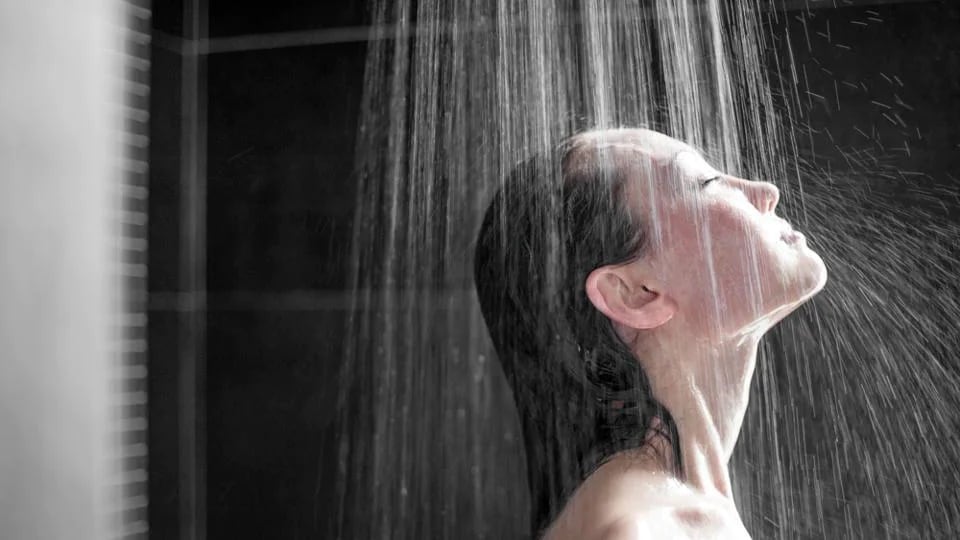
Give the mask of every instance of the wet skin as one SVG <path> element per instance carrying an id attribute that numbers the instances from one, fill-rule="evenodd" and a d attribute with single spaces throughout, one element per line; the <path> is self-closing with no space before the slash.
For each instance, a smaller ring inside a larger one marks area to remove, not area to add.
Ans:
<path id="1" fill-rule="evenodd" d="M 728 463 L 744 417 L 759 342 L 764 333 L 824 287 L 828 275 L 822 260 L 776 211 L 780 192 L 772 183 L 747 180 L 714 170 L 692 146 L 648 130 L 614 130 L 578 135 L 571 167 L 595 165 L 590 160 L 605 159 L 631 179 L 623 201 L 651 236 L 651 243 L 638 259 L 625 264 L 600 267 L 591 272 L 584 285 L 592 304 L 610 320 L 647 375 L 655 398 L 669 410 L 677 425 L 684 476 L 676 479 L 667 442 L 649 432 L 651 445 L 644 449 L 616 454 L 581 485 L 545 537 L 552 539 L 581 538 L 748 538 L 732 499 Z"/>

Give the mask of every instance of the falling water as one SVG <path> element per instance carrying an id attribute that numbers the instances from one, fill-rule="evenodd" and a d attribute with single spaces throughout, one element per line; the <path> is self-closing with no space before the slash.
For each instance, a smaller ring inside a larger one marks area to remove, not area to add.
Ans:
<path id="1" fill-rule="evenodd" d="M 738 505 L 747 529 L 757 538 L 924 537 L 960 526 L 957 494 L 959 451 L 953 438 L 960 425 L 956 367 L 958 296 L 952 265 L 957 259 L 956 191 L 932 189 L 926 179 L 886 167 L 879 152 L 845 150 L 849 166 L 839 171 L 797 150 L 815 103 L 800 91 L 802 67 L 792 62 L 790 38 L 774 40 L 764 32 L 786 16 L 761 1 L 675 0 L 498 0 L 494 2 L 439 0 L 373 0 L 374 36 L 368 55 L 358 152 L 359 194 L 354 259 L 354 303 L 341 386 L 337 523 L 331 535 L 342 538 L 522 538 L 529 529 L 522 440 L 510 393 L 495 358 L 472 290 L 471 253 L 479 220 L 491 196 L 517 161 L 552 148 L 567 135 L 593 127 L 638 126 L 659 130 L 701 148 L 715 166 L 738 176 L 774 181 L 784 194 L 781 212 L 806 232 L 832 275 L 826 289 L 765 338 L 743 432 L 731 466 Z M 882 191 L 891 184 L 910 185 L 914 200 L 896 200 Z"/>

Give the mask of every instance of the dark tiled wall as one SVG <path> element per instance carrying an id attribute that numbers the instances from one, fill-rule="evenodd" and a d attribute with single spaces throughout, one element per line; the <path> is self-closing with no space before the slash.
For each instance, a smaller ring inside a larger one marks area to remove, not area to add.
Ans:
<path id="1" fill-rule="evenodd" d="M 207 57 L 207 279 L 206 350 L 207 528 L 210 538 L 319 538 L 329 530 L 335 443 L 331 427 L 336 372 L 342 351 L 350 233 L 355 197 L 352 167 L 366 46 L 362 42 L 213 54 Z M 841 168 L 845 160 L 839 150 L 869 145 L 854 128 L 879 130 L 882 143 L 898 147 L 907 129 L 890 124 L 871 101 L 892 102 L 894 91 L 915 109 L 900 115 L 925 138 L 911 141 L 911 154 L 901 153 L 893 166 L 930 173 L 947 182 L 960 166 L 956 125 L 960 124 L 958 8 L 954 3 L 930 3 L 818 11 L 807 27 L 812 37 L 809 50 L 796 19 L 786 19 L 773 31 L 784 36 L 788 20 L 798 66 L 807 66 L 808 89 L 828 98 L 809 109 L 808 123 L 830 129 L 799 141 L 808 151 L 811 140 L 822 158 Z M 178 538 L 178 345 L 183 338 L 182 315 L 171 292 L 179 291 L 180 147 L 180 58 L 177 52 L 153 46 L 150 199 L 150 327 L 150 526 L 154 538 Z M 283 2 L 270 5 L 216 1 L 209 2 L 209 33 L 214 37 L 363 25 L 367 2 Z M 176 37 L 182 30 L 179 2 L 155 5 L 154 26 Z M 875 10 L 886 23 L 862 26 L 849 22 L 868 18 L 865 9 Z M 868 85 L 858 90 L 841 84 L 833 96 L 835 78 Z M 894 88 L 879 74 L 899 75 L 905 86 Z M 816 39 L 829 23 L 833 43 Z"/>
<path id="2" fill-rule="evenodd" d="M 208 289 L 213 292 L 248 291 L 344 290 L 346 284 L 350 231 L 355 195 L 351 178 L 365 51 L 362 42 L 210 55 L 208 62 Z"/>
<path id="3" fill-rule="evenodd" d="M 335 376 L 343 343 L 350 236 L 355 194 L 351 175 L 365 55 L 363 42 L 205 55 L 201 70 L 207 88 L 200 122 L 206 133 L 206 291 L 204 375 L 205 424 L 201 428 L 205 444 L 206 528 L 209 538 L 319 538 L 327 526 L 334 465 L 331 420 L 335 410 Z M 150 528 L 154 538 L 179 538 L 183 519 L 180 396 L 184 383 L 178 370 L 180 348 L 188 337 L 180 271 L 184 256 L 180 240 L 184 203 L 181 182 L 182 81 L 180 39 L 183 34 L 183 4 L 172 2 L 155 5 L 152 88 L 150 199 Z M 211 38 L 363 24 L 364 2 L 271 4 L 270 9 L 248 3 L 209 2 L 207 16 Z"/>
<path id="4" fill-rule="evenodd" d="M 331 517 L 336 458 L 332 426 L 335 414 L 337 362 L 341 351 L 344 312 L 319 310 L 269 310 L 252 308 L 233 311 L 217 310 L 209 314 L 208 415 L 208 533 L 210 538 L 321 538 Z"/>
<path id="5" fill-rule="evenodd" d="M 302 0 L 275 0 L 268 4 L 246 0 L 239 1 L 223 0 L 209 0 L 209 32 L 211 37 L 219 37 L 278 32 L 308 31 L 323 28 L 337 28 L 365 25 L 368 1 L 349 0 L 336 2 L 306 2 Z"/>
<path id="6" fill-rule="evenodd" d="M 351 225 L 356 196 L 351 175 L 365 52 L 362 42 L 211 55 L 208 60 L 208 212 L 207 287 L 214 301 L 208 314 L 207 383 L 208 532 L 211 538 L 284 538 L 317 537 L 332 507 L 322 501 L 331 490 L 335 471 L 333 454 L 324 451 L 324 442 L 333 439 L 330 424 L 335 410 L 336 376 L 342 352 Z"/>
<path id="7" fill-rule="evenodd" d="M 157 46 L 155 37 L 151 50 L 148 257 L 148 292 L 150 296 L 148 319 L 148 375 L 149 529 L 152 538 L 179 538 L 179 424 L 178 401 L 180 324 L 181 314 L 172 305 L 159 310 L 154 299 L 158 292 L 167 293 L 179 291 L 180 170 L 180 130 L 181 54 Z M 153 13 L 153 26 L 167 31 L 179 31 L 179 10 L 172 12 L 158 4 Z"/>
<path id="8" fill-rule="evenodd" d="M 800 21 L 798 11 L 782 16 L 772 28 L 784 67 L 789 60 L 784 39 L 790 36 L 796 67 L 801 106 L 807 114 L 798 121 L 815 129 L 812 134 L 799 129 L 798 143 L 805 152 L 832 164 L 832 170 L 845 170 L 850 164 L 839 150 L 870 150 L 887 168 L 926 173 L 935 181 L 955 182 L 960 161 L 957 121 L 960 117 L 960 41 L 953 29 L 960 27 L 960 4 L 948 1 L 927 2 L 813 10 Z M 881 189 L 896 182 L 875 181 L 874 186 Z M 874 166 L 867 153 L 862 158 Z"/>

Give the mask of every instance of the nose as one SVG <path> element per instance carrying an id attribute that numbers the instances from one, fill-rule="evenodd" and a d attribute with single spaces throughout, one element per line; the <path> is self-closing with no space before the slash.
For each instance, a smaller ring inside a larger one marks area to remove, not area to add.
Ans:
<path id="1" fill-rule="evenodd" d="M 754 181 L 745 179 L 733 178 L 733 183 L 743 191 L 754 206 L 756 206 L 761 213 L 769 213 L 774 211 L 780 199 L 780 191 L 775 185 L 769 182 Z"/>

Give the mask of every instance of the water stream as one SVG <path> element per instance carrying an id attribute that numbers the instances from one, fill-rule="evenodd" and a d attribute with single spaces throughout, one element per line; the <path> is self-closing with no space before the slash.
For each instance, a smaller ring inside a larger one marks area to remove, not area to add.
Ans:
<path id="1" fill-rule="evenodd" d="M 374 0 L 371 7 L 378 38 L 369 45 L 358 152 L 358 213 L 353 267 L 355 294 L 341 385 L 337 531 L 329 531 L 339 538 L 521 538 L 529 530 L 522 439 L 511 396 L 493 352 L 473 291 L 471 258 L 477 227 L 488 202 L 515 162 L 551 148 L 565 137 L 588 128 L 630 126 L 653 128 L 699 147 L 716 168 L 742 177 L 773 181 L 782 191 L 781 213 L 807 234 L 831 272 L 827 288 L 765 338 L 742 435 L 731 465 L 738 508 L 754 538 L 934 538 L 960 525 L 958 431 L 960 427 L 957 352 L 960 345 L 958 287 L 954 277 L 959 239 L 956 190 L 886 164 L 877 145 L 844 150 L 847 165 L 839 170 L 798 149 L 798 138 L 809 136 L 811 111 L 830 99 L 801 90 L 806 68 L 793 62 L 790 49 L 804 42 L 810 10 L 784 11 L 765 1 L 671 0 L 457 0 Z M 913 135 L 906 127 L 907 109 L 880 111 L 904 124 L 904 146 Z M 771 35 L 770 27 L 792 27 L 794 35 Z"/>

